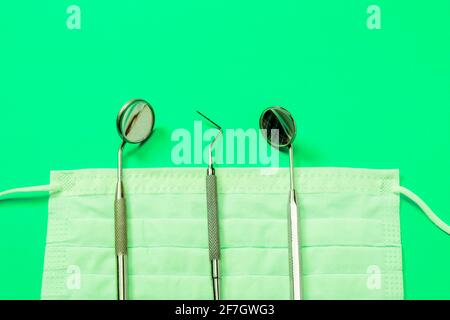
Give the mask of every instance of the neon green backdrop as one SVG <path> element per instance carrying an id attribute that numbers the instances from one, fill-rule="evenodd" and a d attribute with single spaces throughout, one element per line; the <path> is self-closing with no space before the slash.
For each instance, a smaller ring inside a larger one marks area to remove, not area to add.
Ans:
<path id="1" fill-rule="evenodd" d="M 198 108 L 228 128 L 257 128 L 260 111 L 271 105 L 283 105 L 293 113 L 299 125 L 296 164 L 304 166 L 334 166 L 380 168 L 400 168 L 404 185 L 421 195 L 444 220 L 450 221 L 449 187 L 450 173 L 450 54 L 449 35 L 450 1 L 435 0 L 432 5 L 425 2 L 375 0 L 351 1 L 158 1 L 132 0 L 126 1 L 50 0 L 44 1 L 9 1 L 0 5 L 0 31 L 1 39 L 0 82 L 2 156 L 0 162 L 0 189 L 48 183 L 50 170 L 86 168 L 115 167 L 119 140 L 115 127 L 116 112 L 124 102 L 134 97 L 143 97 L 154 104 L 157 130 L 149 143 L 124 164 L 129 167 L 172 167 L 170 134 L 175 127 L 192 129 Z M 43 197 L 0 202 L 0 298 L 39 299 L 46 235 L 47 199 Z M 404 248 L 405 298 L 410 299 L 450 299 L 450 238 L 432 225 L 422 213 L 407 201 L 403 201 L 401 210 L 402 236 Z M 66 8 L 73 3 L 81 7 L 81 30 L 68 30 Z M 381 30 L 369 30 L 366 25 L 368 6 L 373 4 L 381 7 Z M 282 165 L 287 166 L 287 158 L 283 156 Z"/>

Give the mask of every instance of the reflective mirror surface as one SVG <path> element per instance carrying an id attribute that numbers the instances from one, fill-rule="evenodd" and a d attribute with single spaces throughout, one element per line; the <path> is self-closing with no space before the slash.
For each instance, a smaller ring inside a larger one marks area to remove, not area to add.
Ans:
<path id="1" fill-rule="evenodd" d="M 263 111 L 260 118 L 260 123 L 259 123 L 262 134 L 271 145 L 277 148 L 282 148 L 289 147 L 295 139 L 296 131 L 296 125 L 294 120 L 290 112 L 285 109 L 281 107 L 272 107 Z"/>
<path id="2" fill-rule="evenodd" d="M 155 117 L 153 109 L 149 103 L 143 100 L 136 99 L 130 101 L 123 106 L 118 115 L 117 122 L 117 128 L 122 139 L 130 143 L 140 143 L 146 140 L 150 135 L 154 127 Z"/>

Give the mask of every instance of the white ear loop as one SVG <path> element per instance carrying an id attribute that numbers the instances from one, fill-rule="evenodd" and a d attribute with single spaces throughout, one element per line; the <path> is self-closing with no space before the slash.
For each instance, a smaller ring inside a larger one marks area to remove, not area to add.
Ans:
<path id="1" fill-rule="evenodd" d="M 450 235 L 450 226 L 438 217 L 433 211 L 420 197 L 410 190 L 406 188 L 401 186 L 396 186 L 393 191 L 401 194 L 405 196 L 415 203 L 425 214 L 433 223 L 443 231 Z M 0 198 L 12 194 L 21 193 L 44 192 L 57 192 L 61 189 L 57 186 L 53 185 L 42 185 L 40 186 L 36 186 L 19 188 L 7 190 L 0 193 Z"/>
<path id="2" fill-rule="evenodd" d="M 27 187 L 12 189 L 1 192 L 0 193 L 0 197 L 1 197 L 12 194 L 21 193 L 43 192 L 56 192 L 60 190 L 61 189 L 57 186 L 53 185 L 43 185 L 39 186 L 35 186 Z"/>
<path id="3" fill-rule="evenodd" d="M 416 204 L 434 224 L 442 230 L 448 234 L 450 234 L 450 226 L 448 225 L 436 215 L 428 205 L 417 195 L 405 187 L 399 186 L 392 191 L 402 194 L 408 198 Z"/>

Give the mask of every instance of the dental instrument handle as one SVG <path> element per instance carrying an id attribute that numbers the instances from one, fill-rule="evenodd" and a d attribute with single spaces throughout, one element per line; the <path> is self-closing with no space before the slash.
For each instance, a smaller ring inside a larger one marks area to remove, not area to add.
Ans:
<path id="1" fill-rule="evenodd" d="M 220 280 L 221 276 L 220 263 L 220 250 L 219 229 L 217 197 L 217 181 L 213 167 L 209 167 L 206 178 L 207 204 L 207 209 L 209 244 L 209 255 L 211 263 L 211 273 L 213 285 L 213 292 L 214 300 L 220 300 Z"/>
<path id="2" fill-rule="evenodd" d="M 289 265 L 291 280 L 291 298 L 294 300 L 302 300 L 301 266 L 301 247 L 300 228 L 300 224 L 296 192 L 294 186 L 294 170 L 293 147 L 289 146 L 290 164 L 290 184 L 288 217 L 288 221 L 289 261 Z"/>
<path id="3" fill-rule="evenodd" d="M 288 224 L 289 232 L 288 236 L 289 240 L 289 254 L 291 282 L 291 298 L 294 300 L 302 300 L 301 273 L 301 256 L 300 225 L 298 217 L 298 209 L 295 190 L 291 190 L 289 196 L 289 211 Z"/>
<path id="4" fill-rule="evenodd" d="M 127 239 L 126 216 L 126 206 L 125 199 L 123 196 L 123 187 L 121 179 L 117 183 L 116 197 L 114 204 L 115 235 L 115 247 L 117 266 L 117 300 L 127 300 Z"/>

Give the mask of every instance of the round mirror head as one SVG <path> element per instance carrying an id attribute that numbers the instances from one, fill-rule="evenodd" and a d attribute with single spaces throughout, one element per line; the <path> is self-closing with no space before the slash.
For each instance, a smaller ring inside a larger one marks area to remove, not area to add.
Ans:
<path id="1" fill-rule="evenodd" d="M 153 109 L 149 103 L 140 99 L 136 99 L 128 102 L 123 106 L 119 112 L 117 119 L 117 128 L 120 135 L 123 140 L 130 143 L 140 143 L 148 139 L 154 127 L 155 117 Z"/>
<path id="2" fill-rule="evenodd" d="M 281 107 L 272 107 L 263 111 L 261 115 L 259 123 L 261 131 L 263 135 L 271 146 L 278 148 L 284 148 L 288 147 L 293 143 L 296 133 L 296 126 L 295 121 L 292 116 L 290 112 L 285 109 Z"/>

